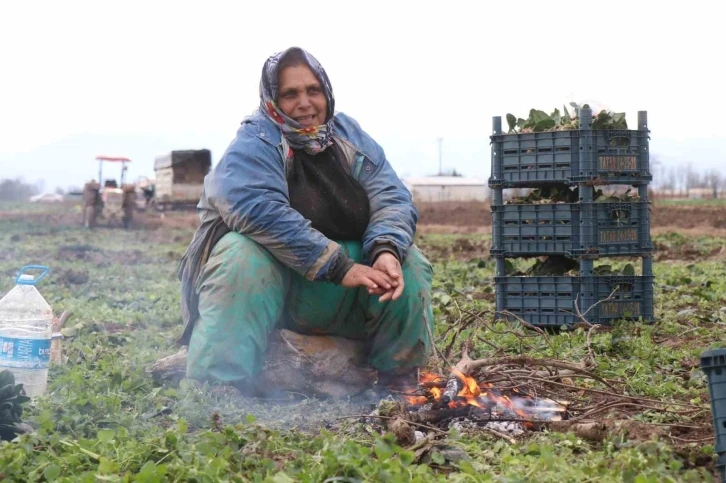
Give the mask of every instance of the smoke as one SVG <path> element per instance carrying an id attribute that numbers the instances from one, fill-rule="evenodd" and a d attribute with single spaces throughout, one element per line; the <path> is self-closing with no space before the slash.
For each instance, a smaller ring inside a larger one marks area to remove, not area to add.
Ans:
<path id="1" fill-rule="evenodd" d="M 209 427 L 212 414 L 218 416 L 224 424 L 234 424 L 253 420 L 271 429 L 311 432 L 340 425 L 355 420 L 355 416 L 371 413 L 381 399 L 380 395 L 369 391 L 353 397 L 320 399 L 292 393 L 275 398 L 262 398 L 244 397 L 235 388 L 222 386 L 210 386 L 189 380 L 185 380 L 180 383 L 179 394 L 180 398 L 173 412 L 186 419 L 190 425 L 198 428 Z"/>

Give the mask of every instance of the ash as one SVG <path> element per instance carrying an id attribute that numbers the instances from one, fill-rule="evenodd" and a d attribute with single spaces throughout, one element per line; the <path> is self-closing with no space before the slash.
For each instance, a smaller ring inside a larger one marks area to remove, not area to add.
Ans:
<path id="1" fill-rule="evenodd" d="M 478 430 L 482 428 L 491 429 L 501 433 L 513 436 L 517 436 L 522 435 L 525 431 L 523 426 L 520 422 L 514 421 L 491 421 L 482 425 L 480 421 L 473 421 L 467 418 L 458 418 L 451 421 L 448 426 L 449 429 L 456 429 L 461 432 L 464 433 Z"/>
<path id="2" fill-rule="evenodd" d="M 421 412 L 426 411 L 433 409 L 433 403 L 427 403 L 423 405 L 417 410 L 417 412 Z"/>
<path id="3" fill-rule="evenodd" d="M 484 428 L 492 429 L 498 432 L 511 435 L 516 436 L 520 435 L 524 433 L 524 428 L 520 422 L 512 421 L 492 421 L 484 425 Z"/>

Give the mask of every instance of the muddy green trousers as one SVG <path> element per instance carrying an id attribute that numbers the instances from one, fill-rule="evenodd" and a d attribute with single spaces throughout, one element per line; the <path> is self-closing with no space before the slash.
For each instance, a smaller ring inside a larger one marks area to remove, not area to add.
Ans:
<path id="1" fill-rule="evenodd" d="M 318 334 L 333 335 L 366 341 L 369 365 L 381 372 L 396 373 L 424 365 L 431 348 L 429 333 L 433 335 L 433 317 L 431 303 L 432 266 L 416 246 L 410 248 L 402 268 L 405 283 L 404 292 L 398 300 L 381 303 L 364 288 L 347 289 L 327 282 L 312 282 L 282 265 L 264 248 L 245 236 L 232 232 L 224 236 L 214 247 L 196 282 L 200 315 L 194 327 L 188 348 L 187 378 L 238 386 L 247 381 L 252 382 L 263 367 L 268 338 L 274 328 L 283 328 L 306 335 Z M 357 263 L 362 259 L 361 244 L 357 242 L 338 242 Z"/>

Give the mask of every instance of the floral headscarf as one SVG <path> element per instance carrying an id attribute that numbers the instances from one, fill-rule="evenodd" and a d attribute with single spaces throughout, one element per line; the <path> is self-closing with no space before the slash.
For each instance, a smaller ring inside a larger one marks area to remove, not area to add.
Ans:
<path id="1" fill-rule="evenodd" d="M 319 153 L 332 144 L 332 127 L 334 112 L 334 98 L 331 84 L 324 69 L 314 57 L 303 49 L 296 47 L 292 47 L 284 51 L 271 56 L 264 64 L 260 83 L 260 109 L 279 126 L 287 141 L 293 149 L 302 149 L 311 154 Z M 327 108 L 325 124 L 317 126 L 304 127 L 298 122 L 287 116 L 280 110 L 275 101 L 278 94 L 278 66 L 281 59 L 295 49 L 301 52 L 308 65 L 320 82 L 327 100 Z"/>

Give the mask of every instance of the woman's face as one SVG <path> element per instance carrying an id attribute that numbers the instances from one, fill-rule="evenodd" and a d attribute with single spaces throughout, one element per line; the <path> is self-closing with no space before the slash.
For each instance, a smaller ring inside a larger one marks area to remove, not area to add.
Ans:
<path id="1" fill-rule="evenodd" d="M 284 114 L 300 123 L 304 127 L 318 126 L 324 124 L 327 110 L 327 101 L 322 86 L 310 68 L 304 65 L 283 68 L 279 74 L 278 85 L 278 97 L 277 104 Z"/>

